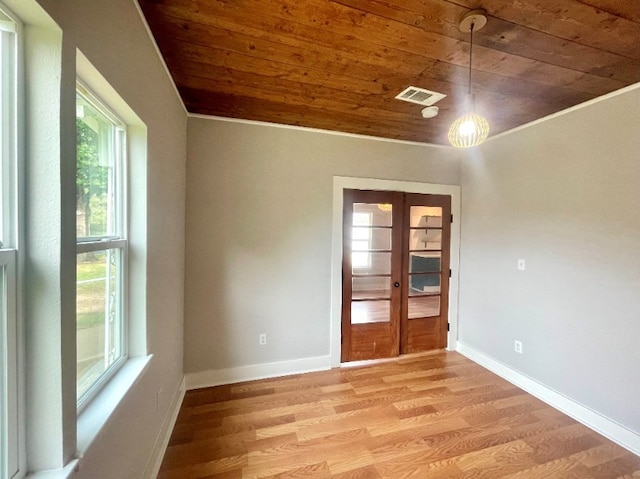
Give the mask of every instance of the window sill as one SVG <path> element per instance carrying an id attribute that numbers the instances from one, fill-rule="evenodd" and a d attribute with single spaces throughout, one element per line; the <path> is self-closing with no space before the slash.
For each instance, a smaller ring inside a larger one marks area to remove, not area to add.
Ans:
<path id="1" fill-rule="evenodd" d="M 77 444 L 78 458 L 71 461 L 62 469 L 37 472 L 27 476 L 27 479 L 65 479 L 71 477 L 78 467 L 81 467 L 82 457 L 109 421 L 118 406 L 131 389 L 141 378 L 148 366 L 153 355 L 130 358 L 79 415 L 77 419 Z"/>
<path id="2" fill-rule="evenodd" d="M 152 355 L 130 358 L 105 386 L 102 390 L 86 407 L 80 414 L 77 421 L 77 450 L 80 458 L 86 452 L 112 415 L 122 400 L 132 387 L 139 381 L 150 362 Z"/>

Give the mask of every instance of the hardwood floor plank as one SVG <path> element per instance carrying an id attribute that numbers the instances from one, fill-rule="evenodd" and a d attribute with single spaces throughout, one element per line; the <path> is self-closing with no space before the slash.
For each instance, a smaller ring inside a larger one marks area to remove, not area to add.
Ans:
<path id="1" fill-rule="evenodd" d="M 361 468 L 354 469 L 341 473 L 332 476 L 332 479 L 382 479 L 383 477 L 378 472 L 374 466 L 369 465 Z"/>
<path id="2" fill-rule="evenodd" d="M 319 421 L 315 421 L 302 426 L 297 433 L 300 440 L 305 440 L 328 436 L 337 433 L 365 427 L 371 433 L 376 427 L 380 427 L 395 419 L 395 414 L 391 406 L 383 406 L 375 408 L 354 410 L 332 416 L 328 416 Z"/>
<path id="3" fill-rule="evenodd" d="M 619 458 L 627 455 L 628 453 L 624 448 L 612 443 L 607 443 L 590 449 L 584 452 L 583 456 L 579 460 L 584 466 L 591 468 Z"/>
<path id="4" fill-rule="evenodd" d="M 479 477 L 479 476 L 500 478 L 510 473 L 521 471 L 536 465 L 532 457 L 532 449 L 523 441 L 513 441 L 479 451 L 475 451 L 456 457 L 449 461 L 456 465 L 463 473 L 458 477 L 463 478 Z"/>
<path id="5" fill-rule="evenodd" d="M 187 477 L 190 479 L 202 479 L 214 477 L 237 476 L 237 471 L 240 470 L 247 465 L 247 459 L 246 455 L 240 455 L 238 456 L 229 456 L 221 459 L 205 462 L 194 463 L 189 469 L 189 474 Z"/>
<path id="6" fill-rule="evenodd" d="M 481 478 L 498 479 L 550 479 L 561 478 L 590 479 L 640 479 L 640 458 L 456 353 L 439 351 L 328 371 L 231 385 L 187 392 L 160 470 L 159 479 L 315 478 L 320 479 L 404 479 L 408 478 L 449 479 Z"/>
<path id="7" fill-rule="evenodd" d="M 332 476 L 326 461 L 321 463 L 314 464 L 271 476 L 269 476 L 269 479 L 302 479 L 300 478 L 309 479 L 330 479 Z"/>
<path id="8" fill-rule="evenodd" d="M 426 428 L 434 433 L 447 431 L 469 427 L 468 424 L 463 418 L 448 414 L 435 413 L 399 419 L 397 422 L 389 421 L 379 424 L 373 424 L 368 428 L 374 437 L 380 437 L 388 434 L 397 433 L 401 436 L 409 431 L 421 428 Z"/>

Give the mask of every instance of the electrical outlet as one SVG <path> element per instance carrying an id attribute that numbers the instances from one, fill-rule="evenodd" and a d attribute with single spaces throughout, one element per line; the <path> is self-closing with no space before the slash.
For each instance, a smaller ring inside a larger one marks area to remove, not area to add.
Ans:
<path id="1" fill-rule="evenodd" d="M 517 269 L 523 271 L 524 271 L 526 266 L 525 261 L 525 259 L 518 259 L 517 262 Z"/>
<path id="2" fill-rule="evenodd" d="M 267 337 L 266 333 L 261 333 L 259 336 L 259 344 L 262 345 L 266 345 L 267 343 Z"/>
<path id="3" fill-rule="evenodd" d="M 517 340 L 515 340 L 514 345 L 514 351 L 517 353 L 521 354 L 523 353 L 522 342 Z"/>

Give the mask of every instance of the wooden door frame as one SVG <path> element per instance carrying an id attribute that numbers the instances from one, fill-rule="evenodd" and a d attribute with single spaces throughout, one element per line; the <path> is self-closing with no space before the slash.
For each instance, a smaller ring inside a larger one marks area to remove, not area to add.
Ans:
<path id="1" fill-rule="evenodd" d="M 456 350 L 458 323 L 459 255 L 460 247 L 460 186 L 363 178 L 334 176 L 333 181 L 332 255 L 331 270 L 330 356 L 332 367 L 337 367 L 341 365 L 342 291 L 343 214 L 343 197 L 345 189 L 392 191 L 411 193 L 447 195 L 451 197 L 451 210 L 454 220 L 451 226 L 450 267 L 452 271 L 449 288 L 449 319 L 450 329 L 447 340 L 447 350 Z"/>

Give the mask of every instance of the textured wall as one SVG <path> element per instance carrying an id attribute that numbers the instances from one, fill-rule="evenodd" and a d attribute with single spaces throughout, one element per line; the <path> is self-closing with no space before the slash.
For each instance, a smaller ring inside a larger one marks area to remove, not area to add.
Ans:
<path id="1" fill-rule="evenodd" d="M 27 274 L 26 358 L 27 460 L 30 471 L 60 468 L 76 455 L 75 356 L 75 103 L 76 53 L 78 48 L 146 126 L 137 128 L 134 136 L 148 141 L 131 145 L 138 154 L 146 150 L 147 164 L 132 164 L 134 207 L 147 209 L 133 216 L 144 220 L 132 227 L 132 254 L 137 282 L 136 298 L 130 298 L 134 311 L 147 316 L 132 318 L 135 323 L 147 323 L 133 333 L 143 337 L 132 346 L 133 355 L 154 354 L 146 371 L 121 402 L 107 424 L 91 445 L 80 451 L 84 455 L 73 478 L 140 478 L 183 375 L 183 317 L 186 114 L 139 15 L 135 0 L 90 1 L 86 0 L 7 0 L 9 5 L 24 20 L 26 37 L 27 151 Z M 51 122 L 40 112 L 51 115 Z"/>
<path id="2" fill-rule="evenodd" d="M 487 142 L 462 163 L 462 227 L 460 308 L 460 340 L 549 387 L 635 431 L 640 434 L 640 393 L 637 366 L 640 362 L 640 349 L 637 344 L 640 332 L 640 91 L 638 87 Z M 523 355 L 514 353 L 514 340 L 523 341 Z M 526 259 L 526 271 L 516 271 L 517 258 Z"/>
<path id="3" fill-rule="evenodd" d="M 185 372 L 196 372 L 329 355 L 331 267 L 332 190 L 334 175 L 451 184 L 459 183 L 459 163 L 453 150 L 260 125 L 196 118 L 189 119 L 187 182 L 187 244 L 185 302 Z M 258 334 L 267 333 L 268 345 L 258 347 Z"/>

